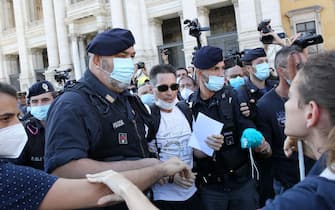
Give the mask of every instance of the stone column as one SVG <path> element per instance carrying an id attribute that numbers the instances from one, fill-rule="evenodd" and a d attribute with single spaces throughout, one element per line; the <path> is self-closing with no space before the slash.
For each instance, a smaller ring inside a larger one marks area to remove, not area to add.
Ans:
<path id="1" fill-rule="evenodd" d="M 52 81 L 55 82 L 54 79 L 54 70 L 58 68 L 59 66 L 59 52 L 57 42 L 57 36 L 55 22 L 55 16 L 54 12 L 53 1 L 51 0 L 42 0 L 44 23 L 46 42 L 47 47 L 48 63 L 49 65 L 47 70 L 45 73 L 46 80 Z"/>
<path id="2" fill-rule="evenodd" d="M 241 15 L 239 11 L 239 7 L 238 0 L 232 0 L 233 6 L 234 6 L 234 10 L 236 21 L 236 25 L 238 40 L 239 42 L 240 33 L 241 29 L 239 28 L 241 28 L 241 24 L 240 19 L 241 21 L 240 15 Z"/>
<path id="3" fill-rule="evenodd" d="M 156 47 L 163 44 L 162 24 L 162 20 L 155 18 L 153 18 L 149 20 L 149 31 L 152 37 L 151 42 L 151 48 L 152 46 L 154 56 L 153 61 L 157 63 L 159 63 L 159 61 L 160 53 L 156 50 L 154 50 L 158 48 Z"/>
<path id="4" fill-rule="evenodd" d="M 110 7 L 111 13 L 111 17 L 112 27 L 115 28 L 123 28 L 127 27 L 125 25 L 124 19 L 125 17 L 124 12 L 123 1 L 121 0 L 109 0 Z"/>
<path id="5" fill-rule="evenodd" d="M 182 30 L 183 43 L 185 58 L 185 65 L 187 66 L 191 63 L 192 57 L 192 53 L 197 45 L 196 38 L 189 35 L 189 31 L 188 30 L 184 30 L 184 23 L 183 25 L 184 20 L 188 19 L 192 20 L 197 17 L 198 17 L 196 4 L 196 0 L 182 0 L 182 14 L 180 14 L 181 32 Z"/>
<path id="6" fill-rule="evenodd" d="M 132 31 L 133 35 L 134 35 L 136 43 L 135 45 L 136 53 L 136 59 L 139 60 L 144 60 L 145 52 L 145 44 L 144 39 L 148 39 L 148 37 L 144 38 L 143 33 L 142 24 L 142 18 L 141 9 L 140 1 L 126 0 L 124 0 L 124 4 L 126 13 L 127 21 L 127 28 Z M 134 14 L 136 14 L 136 18 L 134 18 Z"/>
<path id="7" fill-rule="evenodd" d="M 79 54 L 81 70 L 81 75 L 83 75 L 87 68 L 86 63 L 86 49 L 84 43 L 85 36 L 84 35 L 80 35 L 79 38 Z"/>
<path id="8" fill-rule="evenodd" d="M 258 26 L 256 15 L 255 3 L 254 1 L 246 0 L 236 0 L 234 2 L 235 14 L 241 14 L 240 16 L 236 15 L 237 18 L 236 22 L 238 22 L 239 28 L 239 48 L 241 51 L 245 49 L 251 49 L 257 47 L 261 47 L 262 45 L 260 41 L 259 40 L 259 33 L 257 30 L 257 24 Z"/>
<path id="9" fill-rule="evenodd" d="M 11 22 L 10 20 L 12 16 L 11 15 L 10 6 L 10 2 L 6 1 L 0 1 L 0 8 L 3 8 L 2 13 L 1 24 L 2 22 L 2 29 L 5 30 L 9 28 L 10 28 L 10 22 Z"/>
<path id="10" fill-rule="evenodd" d="M 72 68 L 72 64 L 71 60 L 69 43 L 68 36 L 67 28 L 65 22 L 65 4 L 64 0 L 54 0 L 53 3 L 54 3 L 55 19 L 56 28 L 57 34 L 57 41 L 59 52 L 60 64 L 59 68 L 63 70 L 63 69 Z"/>
<path id="11" fill-rule="evenodd" d="M 9 75 L 7 70 L 7 66 L 6 63 L 8 63 L 4 60 L 6 60 L 6 56 L 4 55 L 3 54 L 1 48 L 0 51 L 0 81 L 2 82 L 9 83 Z"/>
<path id="12" fill-rule="evenodd" d="M 79 80 L 81 76 L 81 68 L 79 55 L 78 40 L 78 36 L 76 34 L 72 34 L 71 37 L 71 41 L 72 57 L 74 69 L 75 77 L 76 80 Z"/>
<path id="13" fill-rule="evenodd" d="M 4 11 L 7 9 L 3 9 L 2 18 L 0 20 L 0 32 L 3 32 L 5 23 L 4 22 L 6 18 L 5 16 L 7 15 L 7 11 Z M 3 6 L 5 6 L 3 2 L 4 1 L 0 1 L 0 8 L 6 8 Z"/>
<path id="14" fill-rule="evenodd" d="M 149 20 L 147 14 L 147 10 L 145 0 L 139 0 L 140 9 L 141 17 L 141 25 L 143 41 L 143 51 L 144 49 L 143 60 L 141 61 L 146 61 L 146 67 L 149 68 L 154 65 L 157 64 L 155 59 L 157 54 L 157 46 L 152 47 L 152 36 L 154 35 L 149 32 L 150 30 Z"/>
<path id="15" fill-rule="evenodd" d="M 25 9 L 26 5 L 26 1 L 14 0 L 13 1 L 14 10 L 15 16 L 16 32 L 17 38 L 17 42 L 20 60 L 20 70 L 21 68 L 20 81 L 21 89 L 24 90 L 28 89 L 30 85 L 34 82 L 35 82 L 35 75 L 33 69 L 32 61 L 31 56 L 31 52 L 29 48 L 28 50 L 27 43 L 27 42 L 25 38 L 25 30 L 24 32 L 25 26 L 25 18 L 27 17 L 26 12 L 27 10 Z"/>
<path id="16" fill-rule="evenodd" d="M 201 26 L 202 27 L 208 27 L 210 26 L 209 17 L 209 9 L 208 9 L 204 7 L 199 7 L 197 11 L 198 11 L 198 19 Z M 203 31 L 205 32 L 201 32 L 201 40 L 202 46 L 208 45 L 207 44 L 207 37 L 210 36 L 210 31 Z"/>

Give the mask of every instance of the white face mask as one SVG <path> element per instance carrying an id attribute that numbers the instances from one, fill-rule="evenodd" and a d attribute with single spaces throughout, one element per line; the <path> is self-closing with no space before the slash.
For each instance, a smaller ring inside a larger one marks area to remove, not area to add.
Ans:
<path id="1" fill-rule="evenodd" d="M 0 130 L 0 158 L 17 158 L 19 157 L 27 142 L 28 138 L 24 128 L 22 124 L 18 123 L 19 124 L 12 125 L 8 127 L 2 128 Z"/>
<path id="2" fill-rule="evenodd" d="M 178 100 L 176 99 L 171 103 L 164 101 L 158 98 L 155 100 L 155 104 L 160 108 L 166 110 L 172 110 L 175 105 L 177 104 Z"/>

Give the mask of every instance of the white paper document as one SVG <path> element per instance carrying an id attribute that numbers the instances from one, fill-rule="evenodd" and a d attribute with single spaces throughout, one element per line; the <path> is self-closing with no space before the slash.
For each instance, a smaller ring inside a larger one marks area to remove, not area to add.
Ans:
<path id="1" fill-rule="evenodd" d="M 193 131 L 188 145 L 193 148 L 197 149 L 203 152 L 209 156 L 213 155 L 214 150 L 209 147 L 205 141 L 208 136 L 215 134 L 220 134 L 223 127 L 223 123 L 217 121 L 199 112 L 196 122 L 193 123 Z"/>

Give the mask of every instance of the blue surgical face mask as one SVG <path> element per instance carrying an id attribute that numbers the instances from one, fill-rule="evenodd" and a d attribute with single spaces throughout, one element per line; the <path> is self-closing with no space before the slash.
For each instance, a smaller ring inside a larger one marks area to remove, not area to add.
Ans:
<path id="1" fill-rule="evenodd" d="M 113 58 L 113 60 L 114 68 L 110 75 L 111 78 L 125 84 L 130 85 L 134 72 L 134 64 L 132 59 L 130 58 Z"/>
<path id="2" fill-rule="evenodd" d="M 259 80 L 263 81 L 267 79 L 270 75 L 269 67 L 268 63 L 264 62 L 265 63 L 257 64 L 255 68 L 256 68 L 256 72 L 255 75 Z"/>
<path id="3" fill-rule="evenodd" d="M 155 99 L 153 94 L 147 93 L 149 94 L 145 94 L 141 95 L 140 100 L 141 98 L 141 100 L 144 104 L 151 105 L 155 103 Z"/>
<path id="4" fill-rule="evenodd" d="M 31 110 L 30 112 L 36 119 L 41 120 L 41 121 L 46 119 L 47 115 L 49 109 L 51 104 L 47 104 L 49 105 L 37 106 L 31 106 Z"/>
<path id="5" fill-rule="evenodd" d="M 239 76 L 236 77 L 229 80 L 230 85 L 236 90 L 241 86 L 245 84 L 245 82 L 244 78 L 243 78 Z"/>
<path id="6" fill-rule="evenodd" d="M 222 89 L 224 85 L 224 77 L 216 76 L 209 75 L 208 78 L 208 82 L 204 84 L 206 85 L 205 86 L 211 91 L 215 91 L 214 92 L 218 91 Z"/>

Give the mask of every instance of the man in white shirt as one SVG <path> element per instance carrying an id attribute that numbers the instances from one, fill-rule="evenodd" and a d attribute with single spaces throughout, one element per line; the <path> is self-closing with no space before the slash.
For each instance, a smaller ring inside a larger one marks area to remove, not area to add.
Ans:
<path id="1" fill-rule="evenodd" d="M 157 65 L 152 68 L 150 72 L 150 82 L 153 87 L 153 91 L 155 99 L 155 103 L 150 106 L 152 116 L 153 116 L 156 127 L 149 131 L 149 138 L 150 140 L 149 147 L 152 152 L 156 154 L 157 158 L 163 161 L 172 157 L 178 157 L 192 168 L 193 166 L 193 155 L 192 148 L 188 146 L 188 142 L 191 136 L 192 112 L 184 102 L 178 102 L 177 98 L 177 94 L 179 86 L 176 82 L 176 72 L 174 67 L 170 65 Z M 197 190 L 194 183 L 196 177 L 194 176 L 188 179 L 182 178 L 178 174 L 158 183 L 152 187 L 154 200 L 154 204 L 161 210 L 167 209 L 192 210 L 202 209 L 196 193 Z"/>

